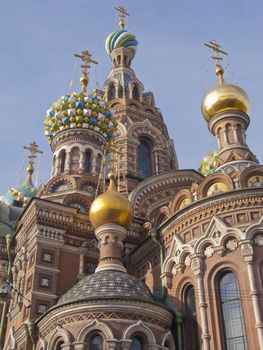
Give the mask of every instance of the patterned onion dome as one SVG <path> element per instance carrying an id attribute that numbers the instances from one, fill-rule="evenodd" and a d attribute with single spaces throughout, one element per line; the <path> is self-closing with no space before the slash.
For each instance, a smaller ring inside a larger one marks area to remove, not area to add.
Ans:
<path id="1" fill-rule="evenodd" d="M 118 29 L 110 34 L 107 38 L 105 43 L 105 47 L 108 54 L 110 55 L 113 50 L 118 48 L 122 48 L 123 47 L 131 49 L 135 52 L 136 52 L 138 43 L 135 36 L 124 29 Z"/>
<path id="2" fill-rule="evenodd" d="M 218 150 L 214 150 L 206 155 L 203 159 L 199 169 L 202 175 L 206 176 L 210 175 L 214 173 L 216 169 L 216 167 L 218 156 Z"/>
<path id="3" fill-rule="evenodd" d="M 56 134 L 57 134 L 61 131 L 68 129 L 81 128 L 93 130 L 103 135 L 108 141 L 117 136 L 117 120 L 112 114 L 108 107 L 108 103 L 95 93 L 90 94 L 86 92 L 74 93 L 76 92 L 63 96 L 53 103 L 47 112 L 44 123 L 45 127 L 45 133 L 50 143 Z"/>
<path id="4" fill-rule="evenodd" d="M 103 299 L 125 299 L 148 302 L 154 302 L 155 300 L 146 284 L 138 278 L 119 271 L 99 271 L 82 279 L 60 298 L 57 305 L 60 305 L 85 301 Z"/>
<path id="5" fill-rule="evenodd" d="M 30 199 L 36 196 L 37 190 L 33 187 L 26 183 L 21 186 L 22 187 L 16 188 L 18 189 L 14 188 L 9 189 L 5 196 L 3 198 L 4 202 L 9 205 L 17 205 L 18 203 L 22 203 L 23 208 L 24 207 L 29 203 Z"/>

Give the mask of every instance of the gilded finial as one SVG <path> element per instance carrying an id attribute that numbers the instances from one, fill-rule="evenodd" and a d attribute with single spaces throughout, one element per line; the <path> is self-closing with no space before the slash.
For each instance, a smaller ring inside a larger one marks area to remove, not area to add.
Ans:
<path id="1" fill-rule="evenodd" d="M 81 59 L 83 63 L 82 63 L 81 67 L 82 73 L 82 77 L 81 75 L 80 82 L 82 87 L 82 91 L 85 92 L 86 92 L 86 88 L 89 82 L 88 74 L 90 66 L 90 63 L 97 64 L 99 63 L 91 58 L 93 56 L 86 50 L 85 50 L 80 53 L 82 54 L 76 54 L 75 52 L 74 56 Z"/>
<path id="2" fill-rule="evenodd" d="M 120 6 L 116 7 L 115 8 L 118 13 L 119 17 L 119 26 L 121 30 L 123 30 L 125 26 L 125 17 L 128 16 L 129 16 L 129 14 L 124 7 Z"/>
<path id="3" fill-rule="evenodd" d="M 224 71 L 223 66 L 222 68 L 221 62 L 223 59 L 224 58 L 220 56 L 220 54 L 227 55 L 228 55 L 225 51 L 221 50 L 221 46 L 214 40 L 213 40 L 203 44 L 210 49 L 212 49 L 214 54 L 214 55 L 210 57 L 214 60 L 216 67 L 216 74 L 218 77 L 219 84 L 223 84 L 225 82 L 223 77 Z"/>
<path id="4" fill-rule="evenodd" d="M 44 153 L 39 149 L 39 146 L 35 143 L 37 142 L 33 142 L 28 145 L 30 146 L 24 146 L 23 148 L 29 151 L 29 154 L 28 159 L 29 163 L 27 169 L 27 175 L 26 184 L 30 186 L 31 187 L 33 187 L 32 176 L 34 172 L 34 164 L 36 156 L 36 154 L 40 154 Z"/>

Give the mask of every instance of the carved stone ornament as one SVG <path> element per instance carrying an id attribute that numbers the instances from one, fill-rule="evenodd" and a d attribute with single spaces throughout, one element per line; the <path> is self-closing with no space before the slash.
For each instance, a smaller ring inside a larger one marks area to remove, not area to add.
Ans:
<path id="1" fill-rule="evenodd" d="M 245 243 L 241 245 L 241 251 L 242 255 L 246 257 L 247 256 L 252 256 L 253 254 L 253 247 L 251 243 Z"/>
<path id="2" fill-rule="evenodd" d="M 192 259 L 191 264 L 191 268 L 195 275 L 198 275 L 203 273 L 203 262 L 201 258 L 200 257 L 196 257 Z"/>

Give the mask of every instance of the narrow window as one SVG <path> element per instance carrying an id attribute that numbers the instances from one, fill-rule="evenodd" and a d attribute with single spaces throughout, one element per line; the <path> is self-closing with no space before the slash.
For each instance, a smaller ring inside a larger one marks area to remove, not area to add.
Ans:
<path id="1" fill-rule="evenodd" d="M 60 173 L 63 173 L 65 169 L 65 162 L 66 154 L 65 150 L 62 150 L 60 154 Z"/>
<path id="2" fill-rule="evenodd" d="M 58 350 L 62 350 L 62 345 L 63 347 L 64 343 L 63 341 L 59 341 L 56 346 L 55 349 Z"/>
<path id="3" fill-rule="evenodd" d="M 151 176 L 151 154 L 150 147 L 148 143 L 144 141 L 140 141 L 139 145 L 138 146 L 138 172 L 140 177 L 142 178 L 146 178 L 150 176 Z"/>
<path id="4" fill-rule="evenodd" d="M 86 172 L 90 173 L 91 171 L 91 155 L 90 151 L 86 151 L 85 153 L 84 166 L 84 172 Z"/>
<path id="5" fill-rule="evenodd" d="M 219 282 L 220 304 L 222 315 L 222 325 L 224 337 L 224 349 L 229 350 L 247 350 L 246 338 L 244 330 L 244 324 L 240 299 L 239 288 L 237 282 L 236 277 L 234 273 L 229 271 L 220 276 Z"/>
<path id="6" fill-rule="evenodd" d="M 114 85 L 110 85 L 108 92 L 108 100 L 111 100 L 115 98 L 115 89 Z"/>
<path id="7" fill-rule="evenodd" d="M 132 340 L 132 344 L 131 349 L 134 350 L 142 350 L 143 348 L 143 344 L 142 340 L 138 337 L 134 337 Z"/>
<path id="8" fill-rule="evenodd" d="M 103 340 L 102 336 L 98 335 L 93 336 L 90 340 L 90 346 L 86 349 L 93 350 L 103 350 Z"/>
<path id="9" fill-rule="evenodd" d="M 140 98 L 139 90 L 137 85 L 136 84 L 133 88 L 132 93 L 132 98 L 136 100 L 139 100 Z"/>
<path id="10" fill-rule="evenodd" d="M 196 309 L 195 290 L 193 286 L 194 285 L 190 285 L 186 288 L 184 296 L 185 312 L 184 333 L 185 348 L 188 350 L 198 350 L 199 348 L 198 331 L 198 327 L 196 315 Z"/>

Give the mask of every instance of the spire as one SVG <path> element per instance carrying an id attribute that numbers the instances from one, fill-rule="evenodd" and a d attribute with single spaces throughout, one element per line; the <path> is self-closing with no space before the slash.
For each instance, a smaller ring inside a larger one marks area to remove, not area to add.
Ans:
<path id="1" fill-rule="evenodd" d="M 126 16 L 129 16 L 129 14 L 124 7 L 120 6 L 116 7 L 115 8 L 119 16 L 119 26 L 121 30 L 123 30 L 125 26 L 125 20 Z"/>
<path id="2" fill-rule="evenodd" d="M 88 73 L 89 73 L 90 63 L 97 64 L 99 63 L 91 58 L 92 56 L 89 52 L 88 50 L 84 50 L 79 54 L 75 53 L 74 56 L 81 59 L 82 61 L 81 69 L 82 71 L 82 75 L 80 79 L 80 81 L 82 88 L 82 92 L 86 92 L 86 88 L 89 82 Z"/>
<path id="3" fill-rule="evenodd" d="M 29 151 L 28 160 L 29 163 L 27 169 L 27 176 L 25 184 L 30 187 L 34 187 L 33 186 L 32 176 L 34 172 L 34 167 L 35 159 L 37 156 L 37 154 L 41 154 L 43 153 L 39 148 L 39 147 L 34 140 L 33 142 L 28 145 L 30 146 L 24 146 L 23 148 L 28 151 Z"/>
<path id="4" fill-rule="evenodd" d="M 224 55 L 228 55 L 225 51 L 221 50 L 221 46 L 214 40 L 213 40 L 203 44 L 211 50 L 213 50 L 213 56 L 210 57 L 214 60 L 216 68 L 216 74 L 218 77 L 219 84 L 224 84 L 225 82 L 223 77 L 224 71 L 224 70 L 221 64 L 223 57 L 219 55 L 221 54 Z"/>

